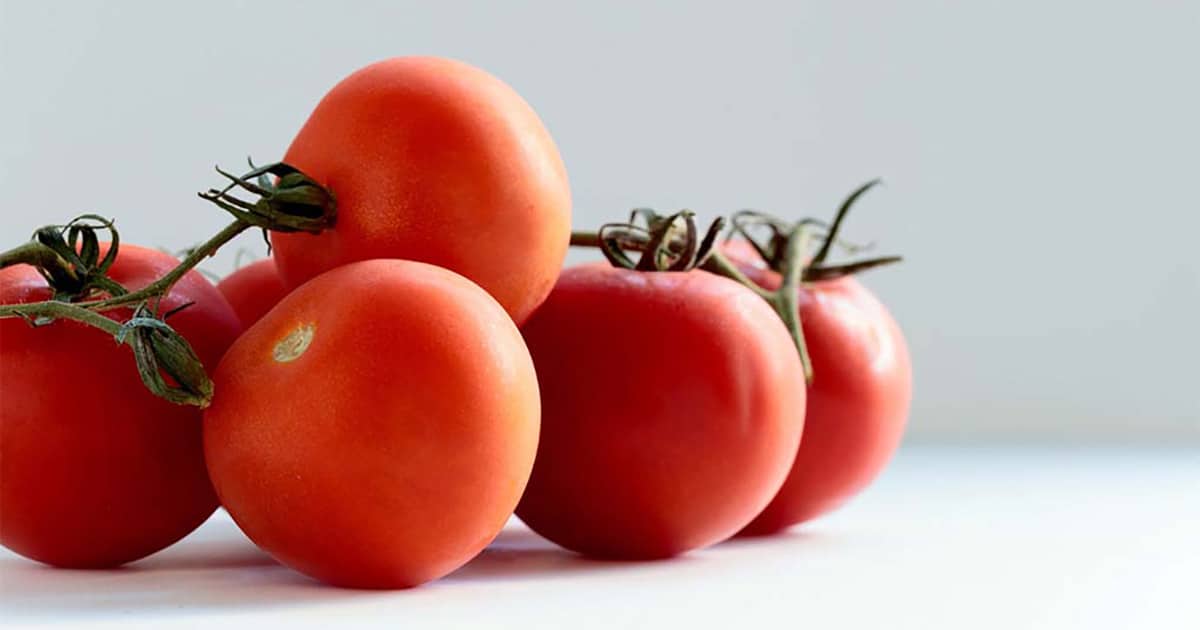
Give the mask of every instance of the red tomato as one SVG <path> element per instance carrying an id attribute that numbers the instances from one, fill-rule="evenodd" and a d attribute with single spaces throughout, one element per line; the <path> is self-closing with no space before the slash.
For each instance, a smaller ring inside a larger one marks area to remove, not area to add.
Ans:
<path id="1" fill-rule="evenodd" d="M 205 448 L 211 476 L 224 506 L 253 541 L 286 565 L 334 585 L 367 588 L 406 588 L 444 575 L 468 561 L 492 540 L 511 514 L 529 477 L 538 438 L 539 399 L 534 367 L 518 331 L 499 304 L 473 283 L 450 271 L 412 261 L 376 260 L 351 264 L 323 274 L 292 292 L 234 344 L 213 375 L 217 394 L 205 417 Z"/>
<path id="2" fill-rule="evenodd" d="M 270 258 L 256 261 L 238 269 L 221 280 L 217 286 L 233 308 L 243 324 L 247 328 L 256 322 L 282 299 L 288 292 L 279 274 L 274 260 Z"/>
<path id="3" fill-rule="evenodd" d="M 744 530 L 745 534 L 769 534 L 816 517 L 837 507 L 868 485 L 883 468 L 899 444 L 906 423 L 911 396 L 911 364 L 903 334 L 885 307 L 852 276 L 809 284 L 801 287 L 799 313 L 815 376 L 808 389 L 808 406 L 803 437 L 790 476 L 770 505 Z M 734 241 L 722 249 L 749 277 L 770 290 L 779 287 L 780 275 L 763 267 L 757 256 L 745 243 Z"/>
<path id="4" fill-rule="evenodd" d="M 806 392 L 793 384 L 804 377 L 787 329 L 763 300 L 734 282 L 702 271 L 642 273 L 595 263 L 566 270 L 548 299 L 523 328 L 541 383 L 543 413 L 542 436 L 533 475 L 516 513 L 535 531 L 564 547 L 595 556 L 632 559 L 662 558 L 710 545 L 736 533 L 767 505 L 784 480 L 794 458 L 803 425 Z"/>
<path id="5" fill-rule="evenodd" d="M 565 257 L 570 235 L 570 196 L 566 172 L 552 139 L 531 107 L 507 85 L 484 71 L 459 62 L 437 58 L 409 57 L 381 61 L 356 72 L 334 87 L 321 101 L 289 148 L 285 160 L 328 188 L 336 196 L 336 226 L 319 235 L 272 233 L 273 251 L 285 282 L 293 287 L 326 270 L 353 261 L 377 258 L 399 258 L 421 261 L 452 269 L 480 285 L 501 303 L 517 323 L 525 320 L 550 291 Z"/>
<path id="6" fill-rule="evenodd" d="M 0 543 L 17 553 L 52 565 L 74 568 L 111 568 L 161 550 L 197 528 L 218 505 L 206 473 L 201 438 L 201 413 L 197 408 L 174 405 L 151 394 L 140 381 L 131 350 L 100 330 L 64 320 L 36 328 L 20 319 L 1 319 L 0 324 Z M 186 274 L 162 302 L 164 312 L 192 301 L 193 305 L 171 316 L 168 322 L 190 342 L 205 366 L 214 367 L 242 328 L 235 314 L 215 287 L 196 272 Z M 108 276 L 132 290 L 143 287 L 177 265 L 178 260 L 158 251 L 123 243 Z M 0 270 L 0 304 L 38 302 L 51 296 L 45 281 L 32 267 L 16 266 Z M 130 317 L 128 309 L 104 313 L 118 322 Z"/>

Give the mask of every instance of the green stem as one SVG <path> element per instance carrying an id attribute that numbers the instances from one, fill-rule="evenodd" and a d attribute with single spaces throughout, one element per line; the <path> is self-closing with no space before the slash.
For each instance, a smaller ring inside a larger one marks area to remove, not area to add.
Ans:
<path id="1" fill-rule="evenodd" d="M 66 319 L 82 323 L 102 330 L 113 335 L 117 334 L 121 328 L 121 324 L 92 310 L 74 304 L 52 300 L 47 301 L 15 305 L 6 305 L 2 307 L 4 316 L 20 316 L 27 319 L 45 318 Z"/>
<path id="2" fill-rule="evenodd" d="M 599 232 L 575 230 L 571 232 L 570 245 L 574 246 L 600 248 L 601 244 Z"/>
<path id="3" fill-rule="evenodd" d="M 843 222 L 849 211 L 856 201 L 869 190 L 881 183 L 881 179 L 877 178 L 864 184 L 854 191 L 844 200 L 837 213 L 833 222 L 829 228 L 825 239 L 818 251 L 812 258 L 811 264 L 815 266 L 821 265 L 829 255 L 832 245 L 836 241 Z"/>
<path id="4" fill-rule="evenodd" d="M 67 274 L 73 273 L 68 263 L 49 248 L 36 241 L 29 241 L 17 247 L 0 253 L 0 269 L 18 264 L 26 264 L 43 267 L 57 267 Z"/>
<path id="5" fill-rule="evenodd" d="M 97 310 L 106 310 L 140 302 L 166 295 L 177 281 L 207 258 L 213 255 L 222 246 L 252 226 L 240 220 L 235 220 L 206 242 L 192 249 L 190 254 L 178 265 L 159 279 L 139 290 L 103 300 L 77 303 L 80 306 Z"/>
<path id="6" fill-rule="evenodd" d="M 877 258 L 834 265 L 810 266 L 805 268 L 803 276 L 803 282 L 817 282 L 834 279 L 863 272 L 875 268 L 902 262 L 903 258 L 899 256 L 885 256 Z"/>
<path id="7" fill-rule="evenodd" d="M 782 259 L 783 270 L 781 284 L 769 300 L 788 330 L 798 351 L 806 382 L 811 384 L 813 377 L 813 370 L 802 327 L 799 311 L 799 291 L 805 265 L 803 254 L 807 250 L 810 232 L 803 223 L 798 223 L 788 235 Z"/>
<path id="8" fill-rule="evenodd" d="M 77 277 L 70 264 L 50 248 L 36 241 L 30 241 L 8 251 L 0 252 L 0 269 L 18 264 L 27 264 L 45 270 L 56 282 L 71 283 L 77 281 Z"/>

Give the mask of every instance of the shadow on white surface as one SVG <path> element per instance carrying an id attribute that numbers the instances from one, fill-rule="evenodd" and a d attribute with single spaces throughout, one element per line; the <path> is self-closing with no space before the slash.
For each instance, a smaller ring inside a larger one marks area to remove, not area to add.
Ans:
<path id="1" fill-rule="evenodd" d="M 542 538 L 515 518 L 483 552 L 469 563 L 445 578 L 441 582 L 537 579 L 576 577 L 585 575 L 607 578 L 619 572 L 644 573 L 650 567 L 693 567 L 704 562 L 702 553 L 693 553 L 664 560 L 638 561 L 605 560 L 586 557 L 559 547 Z M 792 539 L 812 539 L 811 535 L 800 533 L 789 533 L 774 538 L 774 545 L 778 546 Z M 753 544 L 752 538 L 744 542 L 727 542 L 722 545 Z"/>
<path id="2" fill-rule="evenodd" d="M 505 579 L 540 578 L 552 575 L 629 568 L 638 563 L 624 563 L 590 559 L 555 546 L 514 519 L 480 555 L 444 579 L 449 582 Z"/>
<path id="3" fill-rule="evenodd" d="M 179 544 L 146 559 L 121 568 L 97 571 L 56 569 L 6 553 L 0 558 L 0 591 L 4 591 L 0 611 L 7 620 L 77 617 L 91 619 L 129 614 L 168 613 L 185 610 L 245 608 L 325 602 L 367 596 L 373 593 L 325 587 L 279 564 L 243 537 L 223 512 L 219 512 L 205 525 Z"/>
<path id="4" fill-rule="evenodd" d="M 593 560 L 562 549 L 546 541 L 514 519 L 482 554 L 449 576 L 423 588 L 405 591 L 368 591 L 336 588 L 323 585 L 282 565 L 247 541 L 224 512 L 219 512 L 180 544 L 131 565 L 111 570 L 69 570 L 53 568 L 0 551 L 0 616 L 10 621 L 56 618 L 97 619 L 111 617 L 259 609 L 281 606 L 292 608 L 374 598 L 423 597 L 425 593 L 460 583 L 558 578 L 570 574 L 637 570 L 647 563 Z M 679 558 L 669 564 L 686 564 L 694 558 Z"/>

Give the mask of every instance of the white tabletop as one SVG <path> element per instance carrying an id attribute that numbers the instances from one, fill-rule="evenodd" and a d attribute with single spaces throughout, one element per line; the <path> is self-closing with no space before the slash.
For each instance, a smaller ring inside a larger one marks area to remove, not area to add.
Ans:
<path id="1" fill-rule="evenodd" d="M 394 628 L 643 628 L 712 627 L 1021 629 L 1200 628 L 1200 450 L 924 447 L 907 447 L 872 490 L 836 514 L 778 538 L 734 541 L 675 560 L 651 563 L 595 562 L 557 549 L 514 521 L 485 554 L 446 579 L 409 591 L 361 592 L 324 587 L 277 565 L 246 541 L 223 512 L 175 547 L 124 569 L 104 572 L 63 571 L 42 567 L 0 550 L 0 626 L 53 624 L 170 627 L 222 625 L 312 627 L 361 625 Z"/>

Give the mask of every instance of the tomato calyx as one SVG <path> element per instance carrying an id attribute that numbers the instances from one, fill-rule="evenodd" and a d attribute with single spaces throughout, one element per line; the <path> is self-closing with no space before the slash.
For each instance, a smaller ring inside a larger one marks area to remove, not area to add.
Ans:
<path id="1" fill-rule="evenodd" d="M 669 216 L 663 216 L 648 208 L 633 209 L 628 223 L 610 223 L 602 225 L 596 233 L 599 248 L 612 265 L 617 267 L 640 271 L 687 271 L 702 266 L 712 254 L 717 238 L 725 226 L 725 218 L 719 217 L 713 221 L 702 240 L 698 238 L 698 231 L 693 211 L 683 210 Z M 626 249 L 643 252 L 636 263 L 625 253 Z M 636 224 L 639 217 L 645 221 L 645 227 Z"/>
<path id="2" fill-rule="evenodd" d="M 251 170 L 240 176 L 229 173 L 218 166 L 215 170 L 230 182 L 222 189 L 211 188 L 198 194 L 200 197 L 215 204 L 249 226 L 258 227 L 265 231 L 318 233 L 333 226 L 336 220 L 337 206 L 333 193 L 295 167 L 282 162 L 278 162 L 259 167 L 249 160 Z M 259 196 L 252 202 L 241 199 L 232 194 L 235 189 Z"/>
<path id="3" fill-rule="evenodd" d="M 768 302 L 783 322 L 794 342 L 807 380 L 811 381 L 812 369 L 799 318 L 799 290 L 802 265 L 801 255 L 807 242 L 808 227 L 798 224 L 781 252 L 784 269 L 783 281 L 777 289 L 769 290 L 759 285 L 742 273 L 715 245 L 726 224 L 724 217 L 717 217 L 701 239 L 692 210 L 683 210 L 665 217 L 651 209 L 641 208 L 632 212 L 628 223 L 608 223 L 595 232 L 572 232 L 571 245 L 599 247 L 609 261 L 616 267 L 645 272 L 684 271 L 700 269 L 734 280 Z M 626 250 L 643 252 L 637 263 L 626 254 Z M 637 225 L 637 219 L 642 219 L 647 225 Z"/>
<path id="4" fill-rule="evenodd" d="M 117 295 L 127 293 L 124 287 L 108 278 L 106 272 L 115 260 L 119 237 L 112 221 L 98 215 L 87 214 L 77 217 L 64 225 L 45 226 L 35 231 L 31 240 L 23 245 L 0 254 L 0 268 L 22 263 L 33 266 L 43 277 L 54 292 L 55 299 L 66 302 L 77 300 L 101 292 Z M 104 256 L 100 256 L 100 240 L 97 232 L 107 232 L 107 236 L 112 244 Z"/>
<path id="5" fill-rule="evenodd" d="M 835 244 L 852 254 L 871 249 L 874 244 L 860 245 L 844 242 L 838 238 L 844 220 L 858 199 L 869 190 L 882 183 L 877 177 L 856 189 L 842 202 L 831 224 L 815 218 L 805 218 L 793 224 L 766 213 L 753 210 L 744 210 L 734 213 L 731 218 L 733 228 L 730 238 L 738 235 L 750 244 L 768 267 L 774 271 L 782 273 L 785 267 L 784 255 L 794 227 L 802 225 L 812 230 L 822 230 L 824 237 L 818 250 L 804 266 L 802 273 L 802 282 L 809 283 L 830 280 L 903 261 L 901 256 L 885 256 L 835 264 L 825 263 Z M 755 237 L 753 233 L 764 228 L 769 231 L 765 240 Z M 821 236 L 815 232 L 811 236 Z"/>
<path id="6" fill-rule="evenodd" d="M 700 239 L 692 211 L 684 210 L 665 217 L 650 209 L 634 209 L 627 223 L 604 224 L 597 232 L 577 231 L 572 233 L 571 245 L 598 247 L 613 266 L 640 271 L 686 271 L 697 268 L 729 278 L 748 288 L 768 302 L 788 329 L 796 346 L 808 382 L 812 383 L 813 371 L 802 330 L 799 312 L 799 291 L 802 284 L 830 280 L 901 261 L 900 256 L 886 256 L 833 264 L 826 262 L 835 244 L 855 254 L 871 247 L 842 242 L 838 236 L 844 219 L 857 200 L 882 181 L 876 178 L 856 189 L 843 201 L 831 224 L 812 217 L 790 222 L 760 211 L 744 210 L 732 214 L 729 238 L 740 237 L 748 241 L 769 268 L 782 276 L 777 289 L 769 290 L 747 276 L 714 244 L 727 223 L 719 216 Z M 815 239 L 823 236 L 816 252 L 810 256 L 809 250 Z M 627 255 L 627 251 L 643 252 L 636 263 Z M 754 231 L 768 230 L 766 239 L 755 238 Z M 640 218 L 646 226 L 637 225 Z"/>

